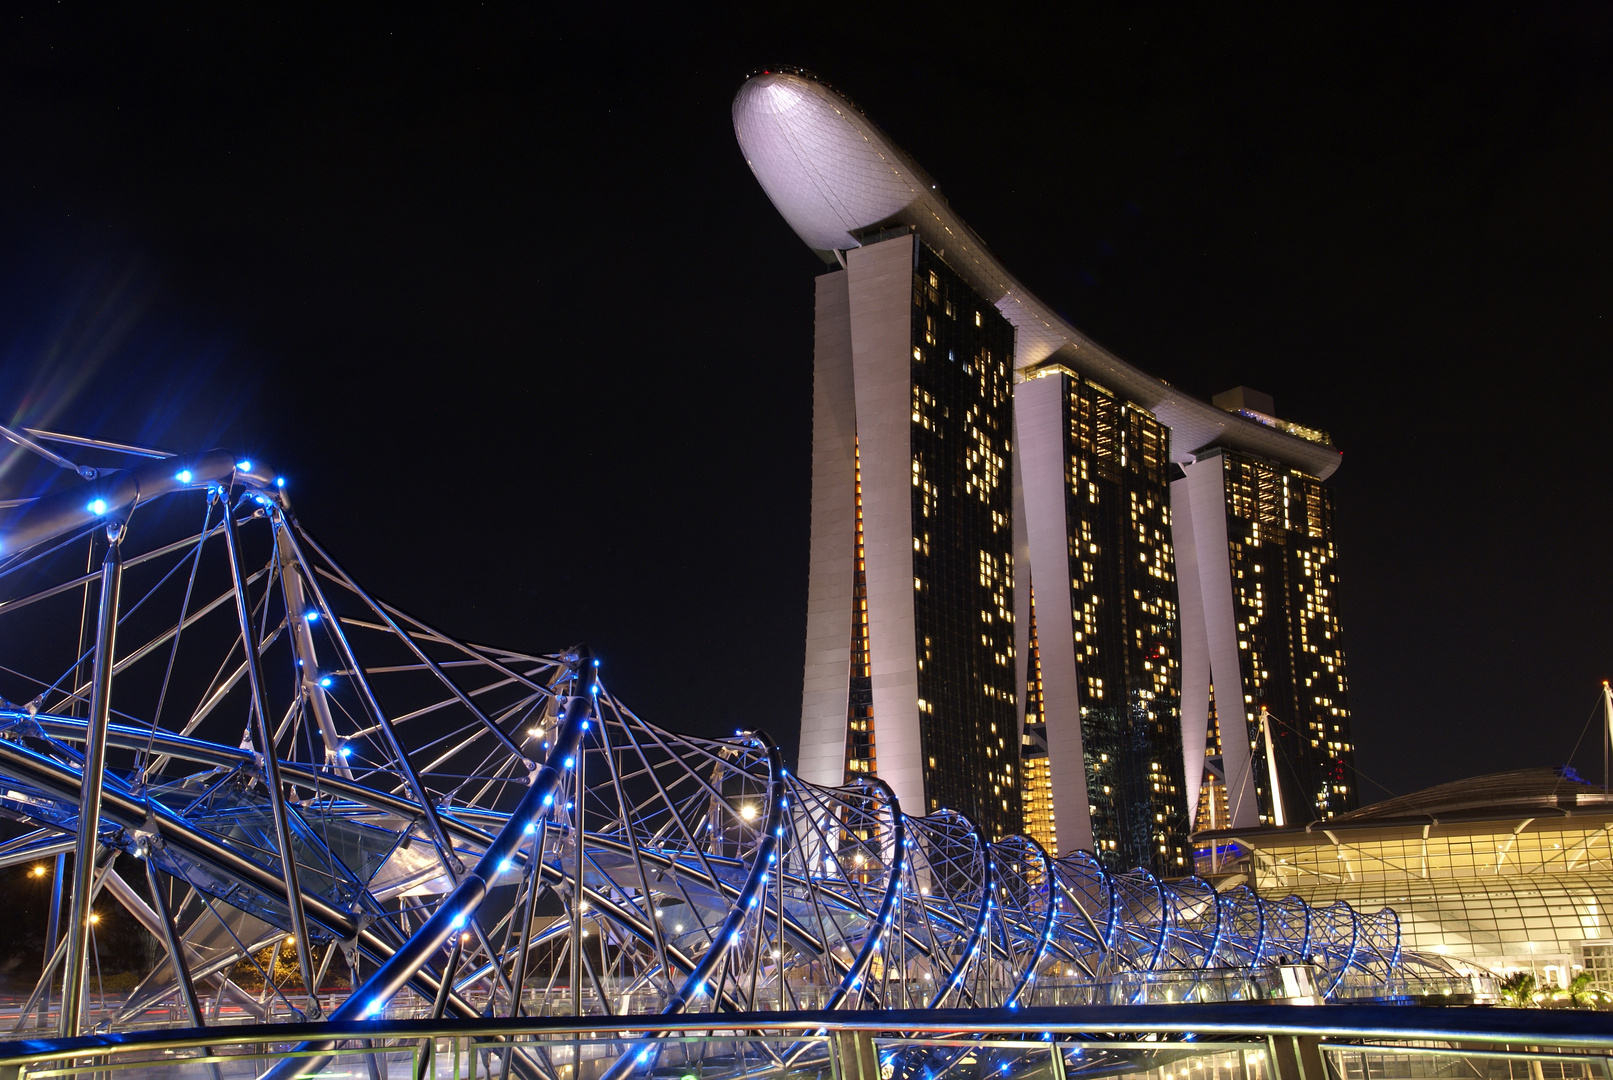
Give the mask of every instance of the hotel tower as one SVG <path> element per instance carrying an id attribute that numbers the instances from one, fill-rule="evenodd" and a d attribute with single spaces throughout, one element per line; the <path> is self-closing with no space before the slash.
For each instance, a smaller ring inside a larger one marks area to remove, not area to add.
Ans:
<path id="1" fill-rule="evenodd" d="M 1089 849 L 1111 868 L 1147 867 L 1166 877 L 1192 872 L 1188 835 L 1195 828 L 1309 822 L 1355 805 L 1328 477 L 1340 462 L 1326 435 L 1275 418 L 1270 399 L 1242 387 L 1207 404 L 1153 378 L 1093 343 L 1015 280 L 941 198 L 934 182 L 844 97 L 803 71 L 765 71 L 746 80 L 732 105 L 737 138 L 749 166 L 776 208 L 828 269 L 816 280 L 810 574 L 799 770 L 804 779 L 833 785 L 877 775 L 910 814 L 960 810 L 989 838 L 1021 832 L 1052 850 Z"/>

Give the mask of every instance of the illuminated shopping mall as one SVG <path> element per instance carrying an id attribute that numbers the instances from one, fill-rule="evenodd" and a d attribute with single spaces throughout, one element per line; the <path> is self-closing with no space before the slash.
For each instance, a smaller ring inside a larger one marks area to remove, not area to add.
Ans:
<path id="1" fill-rule="evenodd" d="M 1599 988 L 1613 991 L 1613 927 L 1608 914 L 1613 895 L 1613 796 L 1567 769 L 1535 768 L 1467 779 L 1388 800 L 1306 826 L 1209 832 L 1198 836 L 1197 870 L 1222 889 L 1246 883 L 1267 897 L 1295 894 L 1315 906 L 1340 900 L 1369 909 L 1387 905 L 1397 911 L 1406 948 L 1502 973 L 1529 971 L 1541 986 L 1565 986 L 1579 971 L 1589 971 Z"/>

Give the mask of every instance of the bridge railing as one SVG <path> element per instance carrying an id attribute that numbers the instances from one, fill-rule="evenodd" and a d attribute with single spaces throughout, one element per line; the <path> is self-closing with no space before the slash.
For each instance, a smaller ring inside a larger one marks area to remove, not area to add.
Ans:
<path id="1" fill-rule="evenodd" d="M 0 1076 L 7 1080 L 257 1080 L 274 1064 L 307 1061 L 307 1075 L 344 1080 L 588 1080 L 622 1076 L 652 1080 L 739 1080 L 755 1076 L 797 1080 L 1056 1080 L 1133 1076 L 1146 1080 L 1613 1080 L 1613 1015 L 1584 1012 L 1402 1006 L 1142 1005 L 1114 1007 L 783 1013 L 658 1017 L 649 1031 L 644 1017 L 456 1021 L 392 1020 L 155 1031 L 0 1044 Z M 301 1052 L 291 1049 L 316 1037 L 325 1047 Z"/>

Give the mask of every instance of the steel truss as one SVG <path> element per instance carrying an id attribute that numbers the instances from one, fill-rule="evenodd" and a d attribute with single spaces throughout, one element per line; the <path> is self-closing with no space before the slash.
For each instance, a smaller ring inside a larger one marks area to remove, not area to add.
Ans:
<path id="1" fill-rule="evenodd" d="M 207 1024 L 227 1005 L 262 1018 L 349 1020 L 378 1015 L 493 1016 L 665 1014 L 728 1011 L 1031 1006 L 1116 1001 L 1112 987 L 1167 972 L 1181 991 L 1293 960 L 1317 964 L 1324 997 L 1350 985 L 1386 986 L 1405 966 L 1396 914 L 1264 900 L 1242 887 L 1219 893 L 1198 877 L 1165 883 L 1143 870 L 1111 875 L 1086 851 L 1053 857 L 1027 837 L 992 839 L 955 811 L 910 818 L 879 779 L 830 790 L 792 777 L 765 733 L 701 740 L 646 724 L 609 691 L 584 648 L 538 656 L 466 642 L 416 619 L 367 592 L 298 522 L 273 470 L 217 452 L 100 473 L 0 517 L 0 687 L 18 702 L 0 707 L 0 814 L 26 828 L 0 847 L 0 866 L 56 858 L 57 903 L 71 906 L 68 927 L 48 945 L 41 978 L 17 1028 L 123 1030 L 165 1005 Z M 92 905 L 108 894 L 153 934 L 159 955 L 125 999 L 94 1009 Z M 231 980 L 242 961 L 268 945 L 295 951 L 297 973 L 250 992 Z M 118 855 L 142 860 L 145 882 L 127 879 Z M 357 989 L 332 991 L 333 969 Z"/>

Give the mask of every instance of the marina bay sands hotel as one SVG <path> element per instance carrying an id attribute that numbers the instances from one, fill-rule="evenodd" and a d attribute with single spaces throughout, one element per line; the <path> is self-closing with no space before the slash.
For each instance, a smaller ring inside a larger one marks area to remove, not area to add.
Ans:
<path id="1" fill-rule="evenodd" d="M 747 79 L 732 105 L 737 138 L 748 164 L 777 210 L 829 269 L 816 279 L 810 579 L 799 774 L 824 785 L 877 776 L 911 813 L 961 810 L 991 837 L 1022 832 L 1054 851 L 1087 848 L 1113 868 L 1147 867 L 1166 877 L 1192 872 L 1191 830 L 1303 824 L 1355 806 L 1329 477 L 1341 460 L 1325 434 L 1276 418 L 1271 400 L 1243 387 L 1205 403 L 1147 374 L 1097 345 L 1016 281 L 938 194 L 934 182 L 848 100 L 805 72 L 771 71 Z"/>

